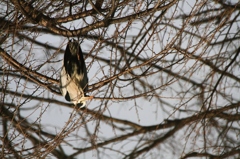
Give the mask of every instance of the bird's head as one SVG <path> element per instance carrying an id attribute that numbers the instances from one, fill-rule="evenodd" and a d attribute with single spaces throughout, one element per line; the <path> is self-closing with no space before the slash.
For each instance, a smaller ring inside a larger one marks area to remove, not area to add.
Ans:
<path id="1" fill-rule="evenodd" d="M 77 102 L 78 103 L 73 103 L 76 105 L 80 107 L 81 108 L 85 107 L 87 99 L 88 100 L 94 99 L 93 98 L 93 96 L 84 96 L 80 98 Z"/>
<path id="2" fill-rule="evenodd" d="M 70 51 L 72 55 L 77 55 L 79 51 L 79 46 L 80 48 L 78 41 L 74 39 L 72 40 L 70 40 L 68 44 L 69 46 Z"/>
<path id="3" fill-rule="evenodd" d="M 86 101 L 82 101 L 76 105 L 80 108 L 82 108 L 86 106 Z"/>

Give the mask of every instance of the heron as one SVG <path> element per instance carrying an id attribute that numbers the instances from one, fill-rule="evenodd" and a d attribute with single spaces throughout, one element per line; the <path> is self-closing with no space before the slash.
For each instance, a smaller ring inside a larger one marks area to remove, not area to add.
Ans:
<path id="1" fill-rule="evenodd" d="M 69 41 L 66 47 L 64 55 L 63 64 L 60 77 L 60 89 L 62 94 L 65 98 L 67 101 L 71 102 L 75 105 L 80 107 L 81 108 L 85 107 L 86 103 L 86 101 L 91 99 L 94 97 L 92 96 L 87 96 L 86 93 L 88 89 L 88 80 L 86 67 L 84 57 L 83 59 L 83 54 L 79 43 L 77 40 L 73 39 L 74 40 L 69 40 Z"/>

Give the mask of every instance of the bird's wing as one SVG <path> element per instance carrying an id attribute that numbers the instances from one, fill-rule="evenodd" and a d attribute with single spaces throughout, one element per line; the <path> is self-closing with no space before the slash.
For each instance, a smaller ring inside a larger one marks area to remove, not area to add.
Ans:
<path id="1" fill-rule="evenodd" d="M 65 98 L 66 100 L 74 103 L 75 105 L 81 101 L 80 99 L 83 97 L 84 97 L 84 93 L 82 89 L 82 88 L 78 87 L 80 86 L 76 84 L 76 78 L 70 77 L 66 72 L 64 67 L 63 66 L 61 73 L 60 82 L 60 86 L 62 94 Z"/>
<path id="2" fill-rule="evenodd" d="M 60 78 L 60 89 L 62 94 L 65 98 L 67 101 L 71 101 L 70 96 L 67 90 L 67 86 L 69 82 L 68 77 L 67 76 L 69 75 L 67 75 L 64 67 L 62 67 Z"/>

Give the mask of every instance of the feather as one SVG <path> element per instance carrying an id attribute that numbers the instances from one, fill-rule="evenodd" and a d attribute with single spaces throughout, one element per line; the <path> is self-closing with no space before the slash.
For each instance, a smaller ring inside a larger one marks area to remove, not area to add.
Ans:
<path id="1" fill-rule="evenodd" d="M 75 40 L 71 41 L 69 41 L 65 51 L 62 70 L 61 69 L 60 82 L 60 87 L 62 94 L 65 98 L 67 101 L 71 102 L 75 105 L 79 105 L 80 107 L 84 107 L 86 103 L 86 99 L 87 100 L 94 98 L 92 96 L 88 97 L 86 97 L 86 92 L 88 88 L 88 80 L 86 67 L 82 52 L 79 43 Z"/>

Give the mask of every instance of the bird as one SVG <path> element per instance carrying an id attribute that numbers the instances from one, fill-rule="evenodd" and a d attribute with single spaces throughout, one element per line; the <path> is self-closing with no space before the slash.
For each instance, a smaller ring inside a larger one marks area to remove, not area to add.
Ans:
<path id="1" fill-rule="evenodd" d="M 85 61 L 83 57 L 83 54 L 80 45 L 78 41 L 74 39 L 70 39 L 68 43 L 65 50 L 63 61 L 63 65 L 61 70 L 60 79 L 60 89 L 62 94 L 65 98 L 67 101 L 72 102 L 75 106 L 79 106 L 81 108 L 85 107 L 86 103 L 86 101 L 91 99 L 94 97 L 92 96 L 87 96 L 86 93 L 88 89 L 88 79 Z"/>

